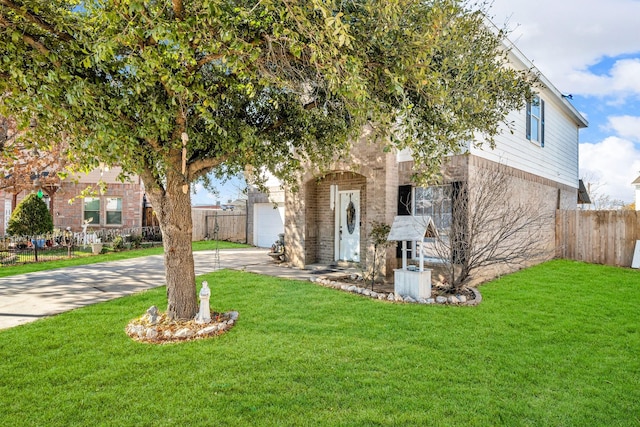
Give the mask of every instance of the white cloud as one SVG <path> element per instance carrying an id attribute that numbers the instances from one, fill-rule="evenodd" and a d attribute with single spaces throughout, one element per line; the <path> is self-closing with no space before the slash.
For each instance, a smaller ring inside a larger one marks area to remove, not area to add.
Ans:
<path id="1" fill-rule="evenodd" d="M 640 61 L 619 60 L 610 73 L 599 75 L 588 72 L 588 68 L 598 63 L 605 57 L 616 57 L 623 54 L 640 53 L 640 38 L 638 34 L 638 17 L 640 13 L 640 2 L 635 0 L 539 0 L 535 2 L 506 0 L 494 0 L 490 13 L 498 26 L 506 22 L 512 30 L 510 38 L 522 51 L 562 92 L 599 95 L 610 93 L 611 89 L 624 93 L 630 91 L 640 95 Z"/>
<path id="2" fill-rule="evenodd" d="M 627 203 L 634 201 L 634 189 L 630 183 L 640 175 L 640 150 L 629 140 L 613 136 L 596 143 L 586 143 L 580 144 L 580 177 L 589 177 L 597 183 L 599 193 L 609 195 L 611 198 L 621 200 Z"/>
<path id="3" fill-rule="evenodd" d="M 631 140 L 640 141 L 640 117 L 627 115 L 622 116 L 612 116 L 608 118 L 608 128 L 614 131 L 619 136 Z"/>
<path id="4" fill-rule="evenodd" d="M 591 95 L 602 96 L 607 95 L 622 99 L 640 95 L 640 58 L 624 59 L 614 62 L 608 74 L 595 74 L 584 70 L 580 70 L 569 73 L 566 78 L 571 86 L 574 93 L 579 93 L 583 95 Z"/>

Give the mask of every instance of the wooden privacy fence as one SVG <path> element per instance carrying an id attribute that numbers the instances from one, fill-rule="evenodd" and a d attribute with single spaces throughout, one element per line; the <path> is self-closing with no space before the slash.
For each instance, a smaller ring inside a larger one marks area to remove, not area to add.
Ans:
<path id="1" fill-rule="evenodd" d="M 636 240 L 640 240 L 640 211 L 596 211 L 558 210 L 556 216 L 556 256 L 558 257 L 593 263 L 631 267 Z"/>
<path id="2" fill-rule="evenodd" d="M 246 212 L 199 209 L 192 209 L 193 229 L 193 233 L 192 240 L 197 241 L 199 240 L 212 239 L 243 243 L 247 243 L 247 217 Z"/>

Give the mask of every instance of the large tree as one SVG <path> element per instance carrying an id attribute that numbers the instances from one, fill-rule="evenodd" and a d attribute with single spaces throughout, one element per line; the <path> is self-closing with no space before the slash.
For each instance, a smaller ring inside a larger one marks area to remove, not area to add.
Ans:
<path id="1" fill-rule="evenodd" d="M 506 54 L 501 43 L 503 35 L 487 26 L 483 14 L 455 0 L 171 0 L 0 0 L 0 45 L 5 46 L 0 67 L 0 111 L 38 120 L 38 133 L 54 133 L 62 126 L 70 135 L 74 159 L 91 168 L 99 161 L 122 166 L 125 171 L 141 175 L 163 230 L 169 316 L 186 319 L 197 312 L 191 240 L 190 184 L 213 170 L 222 175 L 236 172 L 248 165 L 264 167 L 287 182 L 293 182 L 299 167 L 309 163 L 321 166 L 346 153 L 351 139 L 369 122 L 390 148 L 412 148 L 418 164 L 426 171 L 438 170 L 440 158 L 479 133 L 491 140 L 509 111 L 522 105 L 531 88 L 527 74 L 505 66 Z"/>

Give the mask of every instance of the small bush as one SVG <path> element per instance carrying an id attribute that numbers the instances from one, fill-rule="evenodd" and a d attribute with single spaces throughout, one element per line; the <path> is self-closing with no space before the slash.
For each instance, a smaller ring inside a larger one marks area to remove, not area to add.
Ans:
<path id="1" fill-rule="evenodd" d="M 118 251 L 120 251 L 124 249 L 124 240 L 122 236 L 117 236 L 113 239 L 112 244 L 113 250 L 117 252 Z"/>
<path id="2" fill-rule="evenodd" d="M 142 245 L 142 236 L 137 234 L 133 234 L 129 237 L 129 242 L 130 240 L 131 244 L 134 249 L 139 249 Z"/>
<path id="3" fill-rule="evenodd" d="M 29 236 L 49 233 L 53 231 L 53 220 L 45 202 L 40 199 L 34 192 L 26 196 L 17 206 L 10 218 L 7 229 L 8 235 L 22 235 Z"/>

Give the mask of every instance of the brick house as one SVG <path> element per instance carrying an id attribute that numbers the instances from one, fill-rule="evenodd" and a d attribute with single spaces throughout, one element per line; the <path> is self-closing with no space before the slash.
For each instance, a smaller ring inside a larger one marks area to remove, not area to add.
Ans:
<path id="1" fill-rule="evenodd" d="M 364 129 L 359 140 L 354 143 L 350 160 L 336 163 L 329 172 L 322 174 L 309 168 L 300 176 L 298 193 L 286 192 L 284 230 L 288 262 L 300 268 L 316 263 L 330 265 L 341 262 L 364 263 L 371 259 L 373 249 L 369 239 L 373 221 L 392 224 L 396 215 L 417 215 L 417 202 L 434 192 L 415 186 L 411 180 L 414 163 L 410 152 L 384 152 L 381 145 L 370 142 L 368 129 Z M 477 172 L 482 168 L 502 168 L 513 180 L 511 197 L 525 197 L 528 203 L 540 207 L 551 215 L 558 209 L 575 209 L 579 189 L 578 166 L 579 129 L 587 126 L 587 122 L 566 98 L 542 75 L 542 85 L 533 101 L 520 111 L 513 111 L 506 120 L 515 124 L 514 133 L 506 131 L 496 138 L 495 149 L 468 144 L 464 154 L 450 157 L 445 163 L 443 173 L 445 186 L 455 182 L 465 182 L 471 188 Z M 515 47 L 510 54 L 510 63 L 517 68 L 525 69 L 533 66 Z M 554 256 L 554 230 L 551 226 L 540 238 L 548 250 L 546 258 Z M 396 251 L 388 250 L 386 268 L 387 275 L 398 263 Z"/>
<path id="2" fill-rule="evenodd" d="M 141 227 L 150 214 L 151 208 L 147 206 L 144 190 L 144 185 L 139 177 L 134 176 L 124 183 L 117 179 L 121 168 L 113 168 L 108 170 L 97 169 L 87 174 L 67 179 L 55 184 L 43 185 L 44 199 L 50 209 L 55 227 L 61 229 L 69 227 L 74 231 L 81 231 L 83 222 L 90 219 L 88 229 L 95 228 L 130 228 Z M 12 211 L 28 192 L 22 191 L 16 195 L 0 190 L 0 203 L 3 208 L 0 212 L 0 235 L 4 234 Z M 107 184 L 106 193 L 88 197 L 80 197 L 81 192 L 88 187 L 98 190 L 98 183 L 100 179 Z"/>

